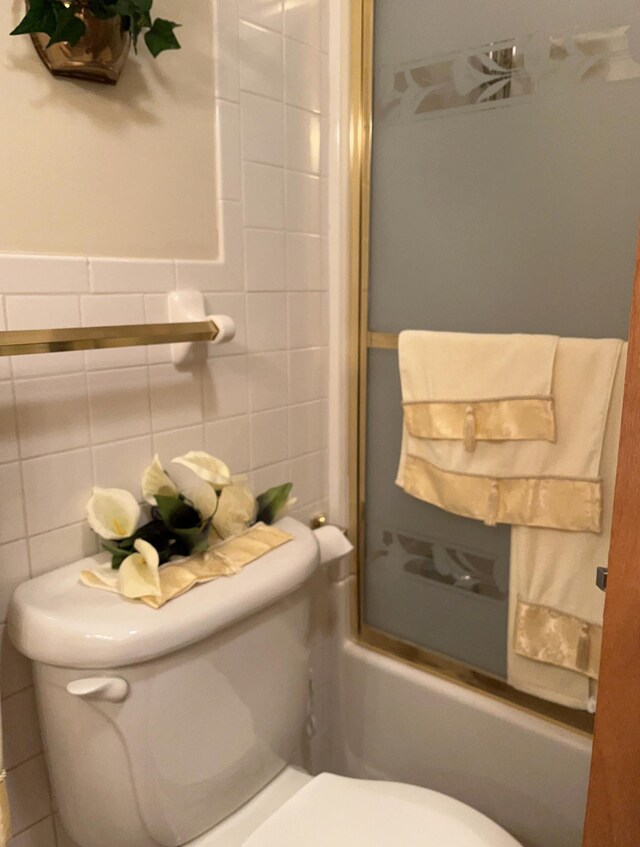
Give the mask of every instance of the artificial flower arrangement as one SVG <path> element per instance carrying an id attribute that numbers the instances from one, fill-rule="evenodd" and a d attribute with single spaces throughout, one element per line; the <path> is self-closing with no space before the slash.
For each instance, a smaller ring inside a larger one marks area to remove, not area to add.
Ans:
<path id="1" fill-rule="evenodd" d="M 287 483 L 270 489 L 255 498 L 245 476 L 233 476 L 224 462 L 204 452 L 192 451 L 171 461 L 175 468 L 172 478 L 164 469 L 157 455 L 143 473 L 141 484 L 143 497 L 150 507 L 150 519 L 140 525 L 142 510 L 134 495 L 127 490 L 95 488 L 87 504 L 88 523 L 101 539 L 103 548 L 111 554 L 111 571 L 118 571 L 118 579 L 129 586 L 128 597 L 139 597 L 158 593 L 158 568 L 172 558 L 194 556 L 244 532 L 256 523 L 271 524 L 295 501 L 290 498 L 292 483 Z"/>

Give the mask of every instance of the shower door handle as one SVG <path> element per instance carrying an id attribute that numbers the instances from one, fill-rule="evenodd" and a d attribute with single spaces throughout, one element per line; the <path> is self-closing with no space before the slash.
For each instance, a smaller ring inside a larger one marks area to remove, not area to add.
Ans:
<path id="1" fill-rule="evenodd" d="M 596 586 L 602 590 L 602 591 L 606 591 L 607 585 L 608 571 L 608 567 L 598 567 L 596 573 Z"/>

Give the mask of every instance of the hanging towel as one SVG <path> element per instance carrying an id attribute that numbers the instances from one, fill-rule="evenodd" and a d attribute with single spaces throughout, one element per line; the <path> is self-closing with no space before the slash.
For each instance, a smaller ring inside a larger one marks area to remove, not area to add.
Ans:
<path id="1" fill-rule="evenodd" d="M 202 553 L 175 563 L 166 564 L 159 569 L 159 583 L 160 591 L 157 596 L 147 595 L 135 599 L 155 609 L 159 609 L 168 602 L 183 594 L 198 584 L 210 581 L 219 577 L 232 575 L 240 571 L 243 567 L 276 548 L 291 540 L 293 536 L 275 527 L 259 523 L 250 528 L 245 532 L 226 540 Z M 80 577 L 81 582 L 90 587 L 109 591 L 127 596 L 126 587 L 120 582 L 119 573 L 108 564 L 94 570 L 81 572 Z"/>
<path id="2" fill-rule="evenodd" d="M 603 495 L 602 530 L 601 535 L 516 527 L 512 529 L 510 574 L 508 682 L 520 690 L 573 708 L 586 709 L 592 707 L 599 667 L 604 595 L 595 585 L 596 568 L 607 563 L 609 549 L 626 358 L 626 344 L 617 367 L 603 445 L 600 471 Z"/>
<path id="3" fill-rule="evenodd" d="M 600 471 L 600 458 L 612 387 L 622 343 L 618 340 L 560 339 L 557 345 L 553 375 L 556 442 L 537 440 L 521 441 L 479 442 L 472 453 L 460 442 L 413 437 L 405 424 L 397 484 L 410 494 L 453 513 L 482 520 L 489 525 L 500 523 L 575 531 L 600 532 L 602 517 Z"/>
<path id="4" fill-rule="evenodd" d="M 403 331 L 399 337 L 399 363 L 401 375 L 405 424 L 410 435 L 420 438 L 462 441 L 468 451 L 473 451 L 477 441 L 530 440 L 555 441 L 555 428 L 552 390 L 553 369 L 558 339 L 554 336 L 520 335 L 491 335 L 420 331 Z"/>

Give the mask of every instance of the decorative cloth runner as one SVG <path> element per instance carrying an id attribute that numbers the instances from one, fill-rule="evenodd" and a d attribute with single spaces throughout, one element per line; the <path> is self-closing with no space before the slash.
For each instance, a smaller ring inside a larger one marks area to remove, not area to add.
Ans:
<path id="1" fill-rule="evenodd" d="M 275 527 L 259 523 L 240 535 L 228 539 L 200 554 L 181 561 L 164 565 L 159 570 L 161 596 L 145 596 L 139 600 L 154 609 L 158 609 L 168 602 L 183 594 L 198 584 L 208 582 L 222 576 L 233 575 L 252 562 L 274 549 L 292 540 L 293 536 Z M 112 569 L 109 564 L 96 569 L 81 572 L 80 579 L 85 585 L 119 594 L 118 581 L 118 571 Z"/>
<path id="2" fill-rule="evenodd" d="M 593 705 L 600 655 L 604 594 L 595 585 L 596 567 L 606 563 L 609 550 L 626 359 L 626 345 L 623 345 L 613 387 L 602 451 L 600 472 L 602 480 L 603 501 L 601 534 L 516 527 L 512 528 L 509 604 L 508 682 L 520 690 L 574 708 L 586 709 Z"/>
<path id="3" fill-rule="evenodd" d="M 477 441 L 532 440 L 555 441 L 555 426 L 552 391 L 553 372 L 558 338 L 553 336 L 527 335 L 495 335 L 418 331 L 403 331 L 399 337 L 399 358 L 405 425 L 409 434 L 417 438 L 462 441 L 467 451 L 474 452 Z"/>
<path id="4" fill-rule="evenodd" d="M 601 529 L 601 500 L 600 459 L 613 382 L 622 345 L 620 340 L 561 339 L 557 342 L 553 380 L 556 442 L 540 440 L 504 440 L 500 442 L 479 441 L 471 453 L 462 442 L 412 436 L 405 420 L 400 464 L 396 483 L 408 493 L 453 513 L 482 520 L 491 525 L 499 523 L 598 533 Z M 542 372 L 547 374 L 548 356 L 542 362 Z"/>

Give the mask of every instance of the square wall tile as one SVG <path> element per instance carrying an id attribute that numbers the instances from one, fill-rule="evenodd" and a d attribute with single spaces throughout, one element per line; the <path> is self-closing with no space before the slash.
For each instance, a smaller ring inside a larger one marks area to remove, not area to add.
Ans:
<path id="1" fill-rule="evenodd" d="M 217 419 L 233 417 L 245 414 L 248 409 L 248 391 L 247 356 L 234 356 L 232 357 L 219 357 L 209 359 L 203 375 L 204 415 L 205 423 Z"/>
<path id="2" fill-rule="evenodd" d="M 318 177 L 291 171 L 286 172 L 286 226 L 288 231 L 320 234 L 321 224 L 320 181 Z"/>
<path id="3" fill-rule="evenodd" d="M 267 230 L 247 229 L 245 233 L 245 252 L 246 286 L 248 291 L 283 291 L 286 287 L 285 246 L 285 236 L 283 232 Z"/>
<path id="4" fill-rule="evenodd" d="M 56 840 L 54 830 L 53 818 L 50 816 L 17 835 L 12 838 L 10 842 L 10 847 L 56 847 Z M 61 843 L 58 839 L 57 845 L 60 847 Z"/>
<path id="5" fill-rule="evenodd" d="M 302 2 L 298 0 L 284 0 L 284 14 L 285 22 L 284 31 L 287 36 L 310 45 L 319 49 L 321 45 L 321 0 L 306 0 Z"/>
<path id="6" fill-rule="evenodd" d="M 89 291 L 88 263 L 86 259 L 68 257 L 15 255 L 3 254 L 0 264 L 0 292 L 6 292 L 11 294 L 30 293 L 44 294 Z"/>
<path id="7" fill-rule="evenodd" d="M 10 382 L 2 382 L 0 385 L 0 463 L 18 460 L 17 432 L 16 430 L 14 404 L 12 387 Z"/>
<path id="8" fill-rule="evenodd" d="M 106 292 L 128 293 L 170 291 L 175 287 L 175 278 L 174 265 L 172 261 L 124 259 L 111 259 L 91 258 L 89 262 L 91 285 L 91 290 L 95 292 Z"/>
<path id="9" fill-rule="evenodd" d="M 4 766 L 8 770 L 17 766 L 36 755 L 42 751 L 42 745 L 36 707 L 34 687 L 30 686 L 22 691 L 2 700 L 2 710 Z"/>
<path id="10" fill-rule="evenodd" d="M 190 451 L 204 450 L 204 426 L 184 427 L 153 435 L 153 449 L 159 456 L 160 460 L 164 467 L 170 470 L 172 459 L 181 456 Z"/>
<path id="11" fill-rule="evenodd" d="M 244 221 L 246 226 L 251 227 L 269 229 L 282 229 L 284 225 L 284 172 L 282 168 L 245 162 L 243 166 L 244 192 L 245 199 L 244 210 Z"/>
<path id="12" fill-rule="evenodd" d="M 320 236 L 300 233 L 286 233 L 286 242 L 287 285 L 289 290 L 303 291 L 308 290 L 320 290 L 326 288 L 326 280 L 323 274 L 322 243 Z"/>
<path id="13" fill-rule="evenodd" d="M 80 301 L 78 295 L 58 295 L 44 296 L 32 295 L 30 296 L 6 296 L 5 301 L 8 328 L 14 330 L 75 327 L 81 324 Z M 18 378 L 77 372 L 84 370 L 84 354 L 80 351 L 49 354 L 38 354 L 12 358 L 13 377 Z"/>
<path id="14" fill-rule="evenodd" d="M 289 345 L 291 349 L 300 348 L 325 346 L 328 342 L 328 295 L 323 292 L 300 292 L 288 294 Z"/>
<path id="15" fill-rule="evenodd" d="M 282 98 L 283 74 L 282 69 L 282 35 L 245 21 L 240 21 L 239 28 L 240 62 L 240 88 L 244 91 L 248 91 L 278 100 Z"/>
<path id="16" fill-rule="evenodd" d="M 122 488 L 131 492 L 138 500 L 142 500 L 141 485 L 142 473 L 153 457 L 152 440 L 151 436 L 110 443 L 94 448 L 93 453 L 94 474 L 97 486 Z"/>
<path id="17" fill-rule="evenodd" d="M 240 111 L 238 105 L 224 101 L 218 101 L 216 107 L 216 128 L 218 140 L 217 175 L 217 188 L 219 197 L 228 200 L 241 200 L 241 168 L 240 145 Z"/>
<path id="18" fill-rule="evenodd" d="M 323 460 L 324 454 L 320 452 L 292 459 L 290 463 L 291 473 L 291 480 L 294 486 L 293 493 L 298 499 L 297 508 L 320 501 L 323 491 Z"/>
<path id="19" fill-rule="evenodd" d="M 289 401 L 287 380 L 288 374 L 287 353 L 261 353 L 249 356 L 250 409 L 255 412 L 286 406 Z"/>
<path id="20" fill-rule="evenodd" d="M 78 523 L 30 537 L 28 542 L 31 562 L 31 572 L 34 577 L 46 573 L 97 553 L 100 548 L 100 541 L 88 524 L 86 520 Z M 104 484 L 100 487 L 112 487 Z"/>
<path id="21" fill-rule="evenodd" d="M 279 32 L 282 30 L 282 0 L 239 0 L 238 7 L 238 13 L 240 18 Z"/>
<path id="22" fill-rule="evenodd" d="M 176 264 L 177 286 L 178 290 L 196 290 L 204 292 L 221 292 L 240 291 L 243 287 L 242 277 L 231 264 L 230 260 L 238 251 L 238 246 L 234 243 L 236 239 L 242 239 L 242 227 L 241 214 L 239 225 L 230 225 L 229 217 L 235 217 L 236 207 L 240 209 L 240 204 L 230 203 L 221 204 L 221 209 L 232 210 L 230 215 L 224 213 L 220 222 L 222 227 L 221 238 L 222 242 L 221 246 L 225 254 L 225 261 L 204 261 L 178 260 Z"/>
<path id="23" fill-rule="evenodd" d="M 254 469 L 284 461 L 288 458 L 288 418 L 286 408 L 251 415 L 251 465 Z"/>
<path id="24" fill-rule="evenodd" d="M 319 113 L 322 107 L 321 86 L 321 70 L 320 53 L 315 49 L 289 38 L 285 38 L 284 55 L 284 97 L 285 103 Z"/>
<path id="25" fill-rule="evenodd" d="M 249 161 L 280 166 L 284 166 L 284 108 L 283 103 L 248 93 L 242 93 L 241 100 L 242 131 L 241 136 L 242 158 Z"/>
<path id="26" fill-rule="evenodd" d="M 156 431 L 168 430 L 203 423 L 202 397 L 202 382 L 200 371 L 179 371 L 172 365 L 155 365 L 149 367 L 152 427 Z"/>
<path id="27" fill-rule="evenodd" d="M 89 425 L 86 381 L 84 373 L 29 380 L 19 380 L 15 382 L 16 407 L 21 454 L 24 459 L 86 446 L 89 442 Z"/>
<path id="28" fill-rule="evenodd" d="M 212 455 L 222 459 L 229 467 L 234 474 L 247 472 L 250 466 L 249 449 L 249 419 L 246 415 L 209 422 L 205 424 L 205 450 Z"/>
<path id="29" fill-rule="evenodd" d="M 291 481 L 291 475 L 289 462 L 282 462 L 255 470 L 250 475 L 252 489 L 256 495 L 259 495 L 268 489 Z"/>
<path id="30" fill-rule="evenodd" d="M 290 456 L 294 457 L 317 451 L 326 448 L 328 436 L 328 406 L 327 401 L 317 401 L 289 407 L 289 434 Z"/>
<path id="31" fill-rule="evenodd" d="M 0 465 L 0 491 L 4 493 L 2 508 L 0 512 L 0 545 L 22 537 L 25 533 L 22 486 L 20 472 L 20 467 L 18 463 Z"/>
<path id="32" fill-rule="evenodd" d="M 5 697 L 18 692 L 33 684 L 32 669 L 31 662 L 16 650 L 7 634 L 5 625 L 0 625 L 1 650 L 0 661 L 0 690 Z"/>
<path id="33" fill-rule="evenodd" d="M 10 771 L 7 777 L 7 785 L 12 816 L 13 830 L 19 833 L 31 826 L 38 823 L 51 814 L 51 802 L 50 791 L 46 767 L 43 755 L 39 755 Z"/>
<path id="34" fill-rule="evenodd" d="M 0 620 L 4 622 L 12 594 L 19 584 L 30 578 L 29 562 L 26 541 L 21 540 L 14 542 L 0 545 Z"/>
<path id="35" fill-rule="evenodd" d="M 286 106 L 286 166 L 291 169 L 317 175 L 320 171 L 320 160 L 322 136 L 321 131 L 321 123 L 319 115 L 291 106 Z"/>
<path id="36" fill-rule="evenodd" d="M 308 349 L 289 352 L 290 378 L 290 395 L 292 404 L 302 403 L 327 397 L 328 391 L 328 351 L 324 348 Z"/>
<path id="37" fill-rule="evenodd" d="M 249 293 L 247 297 L 247 340 L 249 352 L 257 352 L 287 349 L 287 295 L 283 293 Z"/>
<path id="38" fill-rule="evenodd" d="M 92 441 L 96 444 L 128 438 L 148 433 L 151 428 L 148 368 L 127 368 L 89 373 L 87 377 L 88 385 Z"/>
<path id="39" fill-rule="evenodd" d="M 80 298 L 83 326 L 129 325 L 145 323 L 145 304 L 143 295 L 93 295 Z M 121 348 L 102 350 L 91 350 L 86 352 L 86 362 L 88 370 L 145 365 L 147 361 L 146 346 L 129 348 Z"/>
<path id="40" fill-rule="evenodd" d="M 27 460 L 23 462 L 24 495 L 28 529 L 30 534 L 36 534 L 85 520 L 86 504 L 90 496 L 93 485 L 91 454 L 89 448 Z"/>

